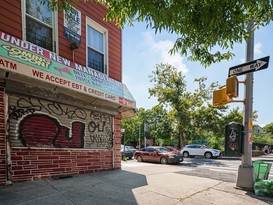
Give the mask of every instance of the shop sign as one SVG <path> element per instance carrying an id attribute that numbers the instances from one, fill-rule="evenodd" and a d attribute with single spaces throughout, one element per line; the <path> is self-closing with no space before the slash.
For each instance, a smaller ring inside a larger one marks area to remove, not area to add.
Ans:
<path id="1" fill-rule="evenodd" d="M 21 40 L 0 31 L 0 68 L 44 81 L 60 86 L 68 88 L 76 91 L 94 96 L 103 99 L 131 107 L 135 107 L 135 101 L 133 97 L 126 86 L 120 82 L 110 78 L 106 75 L 95 70 L 77 64 L 54 53 L 37 46 Z"/>
<path id="2" fill-rule="evenodd" d="M 81 12 L 72 6 L 68 4 L 67 4 L 68 6 L 66 11 L 64 11 L 64 37 L 69 40 L 77 44 L 78 45 L 80 45 L 81 41 Z"/>

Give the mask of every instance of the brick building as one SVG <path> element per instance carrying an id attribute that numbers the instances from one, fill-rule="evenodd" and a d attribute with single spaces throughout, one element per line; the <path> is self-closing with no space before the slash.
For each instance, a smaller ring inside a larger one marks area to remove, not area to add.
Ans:
<path id="1" fill-rule="evenodd" d="M 52 11 L 47 2 L 43 4 L 38 0 L 1 0 L 0 9 L 0 145 L 0 184 L 39 179 L 58 176 L 95 172 L 121 168 L 120 144 L 120 120 L 125 117 L 133 116 L 135 109 L 135 100 L 122 82 L 121 53 L 121 30 L 112 22 L 102 21 L 108 9 L 100 4 L 81 0 L 75 3 L 69 1 L 70 9 L 64 12 Z"/>

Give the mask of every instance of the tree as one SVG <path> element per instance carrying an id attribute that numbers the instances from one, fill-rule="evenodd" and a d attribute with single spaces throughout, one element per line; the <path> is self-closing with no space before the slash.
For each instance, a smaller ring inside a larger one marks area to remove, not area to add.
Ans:
<path id="1" fill-rule="evenodd" d="M 268 124 L 263 127 L 263 131 L 268 134 L 270 134 L 273 138 L 273 122 L 272 122 Z"/>
<path id="2" fill-rule="evenodd" d="M 147 113 L 150 112 L 144 109 L 145 108 L 141 108 L 138 110 L 138 114 L 131 118 L 128 118 L 121 121 L 121 126 L 124 130 L 125 128 L 125 136 L 126 144 L 131 144 L 134 146 L 136 146 L 139 142 L 139 137 L 142 139 L 144 139 L 144 121 L 146 121 L 146 116 L 150 115 Z M 124 136 L 122 136 L 122 142 L 124 142 Z"/>
<path id="3" fill-rule="evenodd" d="M 146 122 L 149 128 L 148 132 L 146 134 L 145 132 L 145 137 L 149 139 L 153 139 L 155 144 L 157 139 L 158 140 L 162 140 L 169 139 L 171 136 L 172 132 L 171 121 L 169 120 L 168 113 L 166 109 L 164 109 L 162 105 L 156 105 L 151 109 L 145 110 L 144 108 L 140 108 L 138 114 L 132 118 L 122 120 L 121 123 L 121 127 L 125 129 L 126 140 L 125 144 L 131 144 L 135 146 L 138 144 L 139 138 L 140 137 L 142 142 L 143 142 L 144 136 L 144 122 Z M 122 142 L 124 142 L 124 138 L 122 138 Z"/>
<path id="4" fill-rule="evenodd" d="M 187 91 L 187 85 L 185 80 L 185 76 L 174 67 L 170 65 L 166 64 L 158 64 L 155 71 L 152 72 L 152 75 L 150 75 L 150 81 L 155 83 L 154 88 L 149 88 L 149 92 L 151 96 L 157 97 L 158 102 L 166 106 L 171 108 L 173 111 L 173 115 L 177 125 L 177 129 L 179 134 L 179 142 L 178 146 L 181 147 L 181 139 L 184 145 L 185 137 L 190 129 L 192 122 L 192 117 L 194 112 L 197 107 L 201 107 L 203 103 L 211 97 L 211 90 L 216 86 L 215 82 L 208 87 L 207 88 L 205 84 L 206 78 L 195 79 L 195 82 L 198 83 L 198 88 L 192 93 Z"/>
<path id="5" fill-rule="evenodd" d="M 213 1 L 201 0 L 197 1 L 165 0 L 150 0 L 146 1 L 128 0 L 89 0 L 98 3 L 102 3 L 107 7 L 109 11 L 105 19 L 109 21 L 113 21 L 122 28 L 127 23 L 132 26 L 134 21 L 142 22 L 145 21 L 147 26 L 155 30 L 156 33 L 164 30 L 172 33 L 176 33 L 178 37 L 170 53 L 178 52 L 182 55 L 189 55 L 188 60 L 199 61 L 205 66 L 208 66 L 213 63 L 231 59 L 234 55 L 231 51 L 235 43 L 241 43 L 250 38 L 250 30 L 247 29 L 250 22 L 254 23 L 252 30 L 256 30 L 263 26 L 267 25 L 273 18 L 273 5 L 272 0 L 251 0 L 229 1 Z M 51 0 L 51 6 L 53 10 L 57 9 L 61 10 L 70 8 L 66 0 Z M 215 51 L 214 46 L 220 47 L 223 51 Z M 72 0 L 71 1 L 76 2 L 79 0 Z M 44 2 L 46 0 L 39 0 Z"/>
<path id="6" fill-rule="evenodd" d="M 106 19 L 111 20 L 115 20 L 118 25 L 123 26 L 128 22 L 131 26 L 134 21 L 145 21 L 149 27 L 158 32 L 165 30 L 171 33 L 177 33 L 178 37 L 171 52 L 180 52 L 181 55 L 189 55 L 188 59 L 195 61 L 200 61 L 204 66 L 208 66 L 213 63 L 218 62 L 224 59 L 229 60 L 235 55 L 230 51 L 235 43 L 241 43 L 250 37 L 250 32 L 247 28 L 250 22 L 254 22 L 253 30 L 259 29 L 259 27 L 267 25 L 273 18 L 273 6 L 271 0 L 257 0 L 251 1 L 247 0 L 235 1 L 209 1 L 205 0 L 193 1 L 169 0 L 154 0 L 146 1 L 124 0 L 96 0 L 99 2 L 104 2 L 109 9 Z M 213 46 L 219 46 L 223 52 L 213 50 Z"/>

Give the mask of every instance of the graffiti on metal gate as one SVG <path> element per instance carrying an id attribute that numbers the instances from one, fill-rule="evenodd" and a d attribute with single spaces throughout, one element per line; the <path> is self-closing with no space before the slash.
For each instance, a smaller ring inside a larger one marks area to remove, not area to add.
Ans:
<path id="1" fill-rule="evenodd" d="M 88 110 L 63 104 L 30 97 L 24 97 L 10 96 L 9 101 L 10 101 L 9 105 L 10 137 L 12 146 L 43 147 L 68 148 L 100 148 L 111 149 L 113 145 L 113 138 L 112 117 L 109 115 L 101 112 Z"/>
<path id="2" fill-rule="evenodd" d="M 39 99 L 32 98 L 30 97 L 25 97 L 27 98 L 22 97 L 17 100 L 16 106 L 11 106 L 10 109 L 10 117 L 16 119 L 18 119 L 23 116 L 27 114 L 33 114 L 34 112 L 41 111 L 42 111 L 43 108 L 49 115 L 54 114 L 58 116 L 66 115 L 69 119 L 78 119 L 85 120 L 87 116 L 87 114 L 85 110 L 78 108 L 68 108 L 68 107 L 55 102 L 50 102 Z"/>

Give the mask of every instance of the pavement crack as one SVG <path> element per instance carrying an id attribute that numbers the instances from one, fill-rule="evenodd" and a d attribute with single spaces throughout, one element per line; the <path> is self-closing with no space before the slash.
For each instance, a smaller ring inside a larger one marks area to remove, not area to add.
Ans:
<path id="1" fill-rule="evenodd" d="M 177 198 L 177 200 L 181 201 L 179 202 L 183 202 L 183 201 L 192 197 L 198 194 L 203 192 L 208 191 L 211 189 L 215 189 L 215 187 L 223 183 L 224 182 L 220 182 L 210 187 L 208 187 L 199 191 L 196 192 L 189 195 L 185 195 L 187 196 L 181 198 Z"/>
<path id="2" fill-rule="evenodd" d="M 55 190 L 56 190 L 56 192 L 63 196 L 73 203 L 73 204 L 77 205 L 78 204 L 69 197 L 62 192 L 52 184 L 48 182 L 50 181 L 46 180 L 44 181 Z"/>

